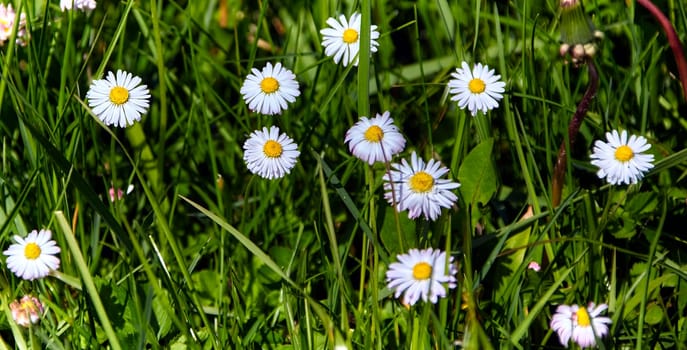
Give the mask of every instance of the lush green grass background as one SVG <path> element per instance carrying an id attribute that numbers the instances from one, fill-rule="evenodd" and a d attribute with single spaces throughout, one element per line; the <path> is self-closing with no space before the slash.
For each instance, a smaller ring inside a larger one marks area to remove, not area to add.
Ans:
<path id="1" fill-rule="evenodd" d="M 586 70 L 573 68 L 558 57 L 558 1 L 249 1 L 231 0 L 159 1 L 100 2 L 93 14 L 60 12 L 56 2 L 13 2 L 26 12 L 32 38 L 28 47 L 1 47 L 0 122 L 2 165 L 0 176 L 0 242 L 5 250 L 13 234 L 23 235 L 35 228 L 50 228 L 62 249 L 60 275 L 33 282 L 22 281 L 2 268 L 1 347 L 94 348 L 328 348 L 341 343 L 358 349 L 415 348 L 544 348 L 562 348 L 547 324 L 558 303 L 608 303 L 613 325 L 603 345 L 609 348 L 684 348 L 687 341 L 687 264 L 685 235 L 686 107 L 668 44 L 652 18 L 622 1 L 598 0 L 584 3 L 591 19 L 606 35 L 596 59 L 601 83 L 570 157 L 561 207 L 551 209 L 551 178 L 558 147 L 567 135 L 567 125 L 588 83 Z M 343 136 L 360 115 L 372 115 L 389 110 L 408 140 L 407 150 L 438 159 L 451 170 L 450 177 L 463 183 L 458 204 L 434 224 L 397 215 L 382 198 L 383 165 L 371 167 L 349 155 Z M 438 303 L 404 308 L 384 286 L 385 267 L 409 247 L 448 249 L 460 264 L 458 287 Z M 91 80 L 118 68 L 141 76 L 152 92 L 152 106 L 141 122 L 126 130 L 105 128 L 90 112 L 84 99 Z M 589 160 L 593 142 L 614 128 L 648 137 L 657 165 L 639 185 L 610 187 L 597 178 Z M 319 32 L 328 17 L 366 9 L 381 33 L 379 51 L 357 68 L 342 68 L 323 55 Z M 238 91 L 251 66 L 260 68 L 267 62 L 281 62 L 297 74 L 302 96 L 279 117 L 265 117 L 249 112 Z M 507 92 L 498 110 L 473 118 L 447 99 L 446 81 L 462 60 L 486 63 L 504 77 Z M 251 130 L 276 124 L 298 142 L 301 155 L 297 165 L 286 178 L 270 182 L 250 174 L 243 163 L 241 147 Z M 39 326 L 24 331 L 9 320 L 8 303 L 28 292 L 39 296 L 48 309 Z M 683 42 L 687 41 L 687 5 L 680 0 L 657 1 L 673 22 Z M 134 192 L 110 204 L 107 189 L 135 184 Z M 534 259 L 545 267 L 538 274 L 525 268 Z M 520 220 L 530 206 L 532 218 Z"/>

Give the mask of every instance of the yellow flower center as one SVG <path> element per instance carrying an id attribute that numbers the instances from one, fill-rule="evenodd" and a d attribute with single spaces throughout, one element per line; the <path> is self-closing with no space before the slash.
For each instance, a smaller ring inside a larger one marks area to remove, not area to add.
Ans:
<path id="1" fill-rule="evenodd" d="M 430 175 L 424 171 L 420 171 L 415 174 L 411 177 L 409 181 L 409 185 L 412 190 L 416 192 L 420 192 L 422 193 L 430 191 L 433 187 L 434 183 L 434 178 Z"/>
<path id="2" fill-rule="evenodd" d="M 266 77 L 261 81 L 260 85 L 261 89 L 264 93 L 269 94 L 276 92 L 279 88 L 280 87 L 279 83 L 275 78 L 271 77 Z"/>
<path id="3" fill-rule="evenodd" d="M 266 156 L 270 158 L 277 158 L 282 155 L 283 149 L 281 145 L 281 144 L 273 140 L 268 140 L 265 144 L 263 148 L 263 151 Z"/>
<path id="4" fill-rule="evenodd" d="M 357 31 L 353 29 L 349 28 L 344 31 L 343 36 L 343 41 L 347 44 L 351 44 L 357 42 L 359 35 Z"/>
<path id="5" fill-rule="evenodd" d="M 41 254 L 41 249 L 37 244 L 32 242 L 33 243 L 28 243 L 25 247 L 24 253 L 26 258 L 30 260 L 34 260 L 38 258 Z"/>
<path id="6" fill-rule="evenodd" d="M 632 149 L 628 146 L 627 145 L 623 145 L 619 147 L 618 147 L 615 152 L 615 158 L 620 161 L 622 162 L 626 162 L 633 158 L 634 157 L 634 153 Z"/>
<path id="7" fill-rule="evenodd" d="M 590 317 L 585 307 L 580 307 L 577 312 L 577 321 L 578 325 L 582 327 L 586 327 L 590 326 Z"/>
<path id="8" fill-rule="evenodd" d="M 372 125 L 374 126 L 371 126 L 365 131 L 364 136 L 367 141 L 376 143 L 381 141 L 384 135 L 384 133 L 382 129 L 378 126 L 376 125 Z"/>
<path id="9" fill-rule="evenodd" d="M 432 267 L 429 263 L 425 262 L 420 262 L 413 267 L 413 278 L 416 280 L 425 280 L 430 278 L 432 273 Z"/>
<path id="10" fill-rule="evenodd" d="M 468 83 L 468 87 L 471 92 L 475 94 L 483 93 L 486 89 L 486 85 L 484 81 L 478 78 L 474 78 Z"/>
<path id="11" fill-rule="evenodd" d="M 37 313 L 39 310 L 38 305 L 30 298 L 27 299 L 22 301 L 21 305 L 22 309 L 28 313 Z"/>
<path id="12" fill-rule="evenodd" d="M 129 92 L 126 88 L 118 86 L 112 88 L 110 92 L 109 97 L 111 102 L 117 105 L 121 105 L 127 102 L 129 98 Z"/>

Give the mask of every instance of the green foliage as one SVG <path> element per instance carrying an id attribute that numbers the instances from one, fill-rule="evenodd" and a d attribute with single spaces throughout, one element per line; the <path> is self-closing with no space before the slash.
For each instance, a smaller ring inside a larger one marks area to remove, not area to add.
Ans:
<path id="1" fill-rule="evenodd" d="M 568 156 L 561 205 L 552 208 L 552 175 L 560 144 L 568 139 L 568 124 L 590 81 L 586 70 L 559 57 L 559 1 L 386 1 L 130 1 L 100 2 L 94 12 L 61 11 L 57 2 L 9 1 L 24 14 L 31 37 L 25 47 L 8 40 L 0 48 L 0 235 L 1 251 L 33 229 L 49 228 L 61 250 L 59 271 L 42 280 L 22 281 L 5 267 L 0 275 L 0 348 L 223 349 L 329 349 L 339 346 L 358 349 L 562 348 L 549 323 L 558 304 L 607 303 L 612 325 L 600 348 L 687 348 L 687 242 L 684 235 L 687 162 L 687 108 L 669 44 L 654 19 L 634 3 L 606 0 L 584 1 L 584 12 L 604 35 L 594 60 L 600 75 L 599 88 Z M 360 117 L 388 111 L 405 137 L 406 149 L 391 161 L 398 162 L 415 151 L 425 160 L 434 159 L 451 170 L 444 177 L 461 183 L 458 201 L 434 222 L 397 212 L 385 199 L 382 178 L 390 167 L 382 162 L 371 166 L 350 154 L 345 133 Z M 458 268 L 456 285 L 436 304 L 403 305 L 386 286 L 386 272 L 399 253 L 431 247 L 449 252 Z M 85 96 L 92 81 L 119 68 L 140 76 L 151 92 L 151 106 L 140 122 L 126 129 L 107 127 L 94 115 Z M 589 157 L 596 141 L 615 128 L 648 138 L 655 165 L 637 185 L 612 186 L 599 179 Z M 381 33 L 378 50 L 355 67 L 338 65 L 324 54 L 320 32 L 329 17 L 362 12 Z M 296 74 L 301 96 L 277 117 L 250 112 L 239 91 L 247 74 L 269 62 L 280 62 Z M 295 140 L 301 153 L 295 166 L 285 178 L 268 181 L 250 173 L 244 163 L 242 145 L 252 131 L 275 124 Z M 446 84 L 462 61 L 486 64 L 507 83 L 500 107 L 473 117 L 450 100 Z M 14 322 L 8 305 L 28 293 L 38 297 L 46 307 L 39 324 L 24 329 Z M 687 43 L 687 3 L 656 2 L 670 19 L 683 43 Z M 135 190 L 112 202 L 107 190 L 130 186 Z M 532 260 L 543 266 L 539 272 L 527 268 Z"/>
<path id="2" fill-rule="evenodd" d="M 489 139 L 482 142 L 473 149 L 464 159 L 459 170 L 458 175 L 461 185 L 460 191 L 464 201 L 472 206 L 479 204 L 487 204 L 497 191 L 497 179 L 495 170 L 493 165 L 490 161 L 493 150 L 493 139 Z"/>

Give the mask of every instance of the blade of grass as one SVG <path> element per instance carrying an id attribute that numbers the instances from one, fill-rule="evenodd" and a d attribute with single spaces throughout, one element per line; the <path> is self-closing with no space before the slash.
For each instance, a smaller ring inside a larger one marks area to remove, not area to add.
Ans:
<path id="1" fill-rule="evenodd" d="M 322 202 L 322 210 L 325 216 L 325 223 L 324 227 L 328 237 L 332 258 L 336 272 L 337 279 L 335 284 L 338 284 L 341 308 L 340 314 L 341 318 L 340 322 L 343 325 L 349 324 L 348 319 L 348 312 L 346 312 L 346 303 L 345 296 L 348 294 L 346 290 L 347 283 L 346 285 L 344 278 L 341 261 L 341 257 L 339 252 L 331 209 L 326 183 L 322 167 L 319 167 L 319 180 Z"/>
<path id="2" fill-rule="evenodd" d="M 274 272 L 285 282 L 291 286 L 302 295 L 321 320 L 327 330 L 327 335 L 334 341 L 336 334 L 340 334 L 339 330 L 335 329 L 334 324 L 323 307 L 316 301 L 306 294 L 303 289 L 286 274 L 279 266 L 276 262 L 259 247 L 248 238 L 221 217 L 210 211 L 186 197 L 180 195 L 180 198 L 185 201 L 232 235 L 236 239 L 250 252 L 259 259 L 269 268 Z"/>
<path id="3" fill-rule="evenodd" d="M 61 211 L 55 211 L 55 216 L 58 224 L 62 230 L 73 260 L 82 277 L 83 283 L 88 294 L 105 333 L 110 343 L 110 346 L 115 350 L 120 350 L 122 349 L 117 336 L 106 312 L 90 272 L 69 224 L 64 215 Z"/>
<path id="4" fill-rule="evenodd" d="M 532 322 L 539 313 L 550 301 L 551 296 L 560 289 L 557 287 L 559 287 L 575 267 L 576 266 L 571 266 L 562 272 L 559 277 L 551 286 L 539 299 L 535 306 L 530 311 L 525 319 L 521 321 L 517 328 L 513 332 L 510 339 L 513 344 L 517 344 L 528 331 Z"/>
<path id="5" fill-rule="evenodd" d="M 637 350 L 643 349 L 642 343 L 643 339 L 644 319 L 645 320 L 647 299 L 650 297 L 649 292 L 649 285 L 653 280 L 651 277 L 651 270 L 654 263 L 654 258 L 657 251 L 656 251 L 666 217 L 667 213 L 667 203 L 664 198 L 662 211 L 659 223 L 651 243 L 648 256 L 649 258 L 646 265 L 646 276 L 647 276 L 644 288 L 642 291 L 643 295 L 641 299 L 641 305 L 639 309 L 639 313 L 637 331 L 636 340 L 637 338 L 636 347 Z"/>

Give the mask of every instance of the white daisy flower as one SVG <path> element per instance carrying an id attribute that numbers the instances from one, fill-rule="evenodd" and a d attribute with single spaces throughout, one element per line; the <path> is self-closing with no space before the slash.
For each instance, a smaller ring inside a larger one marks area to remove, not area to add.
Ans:
<path id="1" fill-rule="evenodd" d="M 609 333 L 609 326 L 612 322 L 610 318 L 598 316 L 609 307 L 605 304 L 601 304 L 597 308 L 594 303 L 590 303 L 586 308 L 575 305 L 570 306 L 566 305 L 559 305 L 553 317 L 550 325 L 553 331 L 557 332 L 561 344 L 567 347 L 570 339 L 577 343 L 582 348 L 596 346 L 596 338 L 601 338 Z"/>
<path id="2" fill-rule="evenodd" d="M 403 305 L 413 305 L 421 298 L 426 302 L 436 303 L 439 297 L 446 297 L 446 286 L 450 289 L 456 287 L 456 277 L 457 270 L 451 255 L 447 260 L 445 251 L 429 249 L 424 250 L 410 249 L 408 254 L 401 254 L 397 255 L 398 262 L 391 263 L 386 273 L 386 278 L 389 289 L 395 289 L 394 297 L 398 298 L 403 293 Z"/>
<path id="3" fill-rule="evenodd" d="M 325 54 L 330 57 L 333 57 L 335 63 L 342 61 L 344 68 L 349 64 L 358 65 L 359 61 L 357 57 L 360 47 L 361 14 L 356 12 L 351 15 L 350 21 L 344 15 L 340 15 L 338 22 L 334 17 L 328 18 L 326 22 L 330 27 L 321 30 L 320 32 L 323 36 L 322 44 L 325 48 Z M 376 25 L 371 25 L 370 34 L 370 52 L 377 52 L 379 33 Z"/>
<path id="4" fill-rule="evenodd" d="M 289 173 L 294 166 L 300 153 L 297 149 L 297 145 L 288 135 L 279 133 L 279 128 L 275 126 L 271 126 L 269 130 L 264 126 L 261 132 L 259 129 L 253 132 L 243 146 L 244 152 L 244 160 L 248 168 L 251 172 L 264 178 L 271 179 L 280 178 Z"/>
<path id="5" fill-rule="evenodd" d="M 479 63 L 471 70 L 466 62 L 462 62 L 462 68 L 457 68 L 455 73 L 450 74 L 454 78 L 449 81 L 448 86 L 452 95 L 451 100 L 458 101 L 458 106 L 462 109 L 468 108 L 468 109 L 474 117 L 480 109 L 485 115 L 488 111 L 499 106 L 498 101 L 502 99 L 502 94 L 504 91 L 505 83 L 499 80 L 502 76 L 494 74 L 494 70 L 489 70 L 489 66 Z"/>
<path id="6" fill-rule="evenodd" d="M 13 34 L 16 14 L 11 4 L 0 4 L 0 46 L 4 45 L 5 41 L 9 40 Z M 28 32 L 26 30 L 26 23 L 25 14 L 21 12 L 19 19 L 19 24 L 18 24 L 15 42 L 22 46 L 26 46 L 29 38 Z"/>
<path id="7" fill-rule="evenodd" d="M 427 164 L 413 152 L 410 165 L 405 159 L 400 163 L 391 164 L 392 170 L 383 176 L 385 197 L 389 203 L 396 206 L 397 211 L 403 211 L 407 209 L 409 218 L 414 219 L 423 214 L 425 218 L 433 221 L 437 219 L 441 213 L 441 208 L 450 208 L 458 198 L 451 190 L 458 188 L 460 184 L 447 179 L 439 179 L 450 170 L 431 158 Z"/>
<path id="8" fill-rule="evenodd" d="M 7 267 L 16 275 L 26 280 L 31 280 L 43 278 L 49 274 L 51 270 L 59 269 L 60 261 L 55 255 L 61 251 L 54 240 L 51 240 L 51 230 L 33 230 L 25 239 L 15 234 L 14 239 L 17 243 L 11 245 L 3 254 L 7 256 L 6 263 Z"/>
<path id="9" fill-rule="evenodd" d="M 84 11 L 96 9 L 96 0 L 60 0 L 60 7 L 62 11 L 71 10 L 75 9 Z"/>
<path id="10" fill-rule="evenodd" d="M 607 143 L 600 140 L 595 141 L 594 153 L 591 156 L 592 160 L 591 163 L 600 168 L 596 175 L 601 179 L 606 178 L 607 182 L 614 185 L 627 184 L 634 184 L 641 180 L 646 172 L 653 167 L 654 156 L 651 154 L 641 154 L 651 148 L 651 146 L 644 137 L 633 135 L 628 139 L 625 129 L 619 134 L 617 130 L 606 133 Z"/>
<path id="11" fill-rule="evenodd" d="M 281 63 L 277 63 L 273 66 L 268 62 L 261 72 L 255 68 L 252 69 L 252 73 L 248 75 L 240 91 L 250 110 L 266 115 L 281 114 L 282 110 L 287 110 L 288 106 L 287 102 L 292 104 L 300 94 L 299 85 L 294 74 L 290 70 L 283 67 Z"/>
<path id="12" fill-rule="evenodd" d="M 347 132 L 345 138 L 345 143 L 349 143 L 349 148 L 351 153 L 362 160 L 368 162 L 371 166 L 375 162 L 387 162 L 391 160 L 392 156 L 401 152 L 404 148 L 406 143 L 405 139 L 394 124 L 389 111 L 385 111 L 383 115 L 377 114 L 376 117 L 369 119 L 364 116 L 352 127 Z"/>
<path id="13" fill-rule="evenodd" d="M 37 324 L 44 310 L 43 306 L 39 299 L 30 295 L 25 295 L 20 301 L 14 300 L 9 306 L 13 320 L 19 325 L 27 328 L 32 324 Z"/>
<path id="14" fill-rule="evenodd" d="M 91 85 L 89 90 L 86 95 L 89 105 L 94 113 L 101 121 L 107 125 L 113 125 L 119 127 L 126 127 L 141 119 L 141 115 L 146 113 L 149 107 L 150 93 L 146 85 L 139 85 L 142 81 L 140 77 L 134 76 L 130 73 L 121 70 L 117 70 L 116 75 L 110 71 L 106 79 L 94 80 Z"/>

